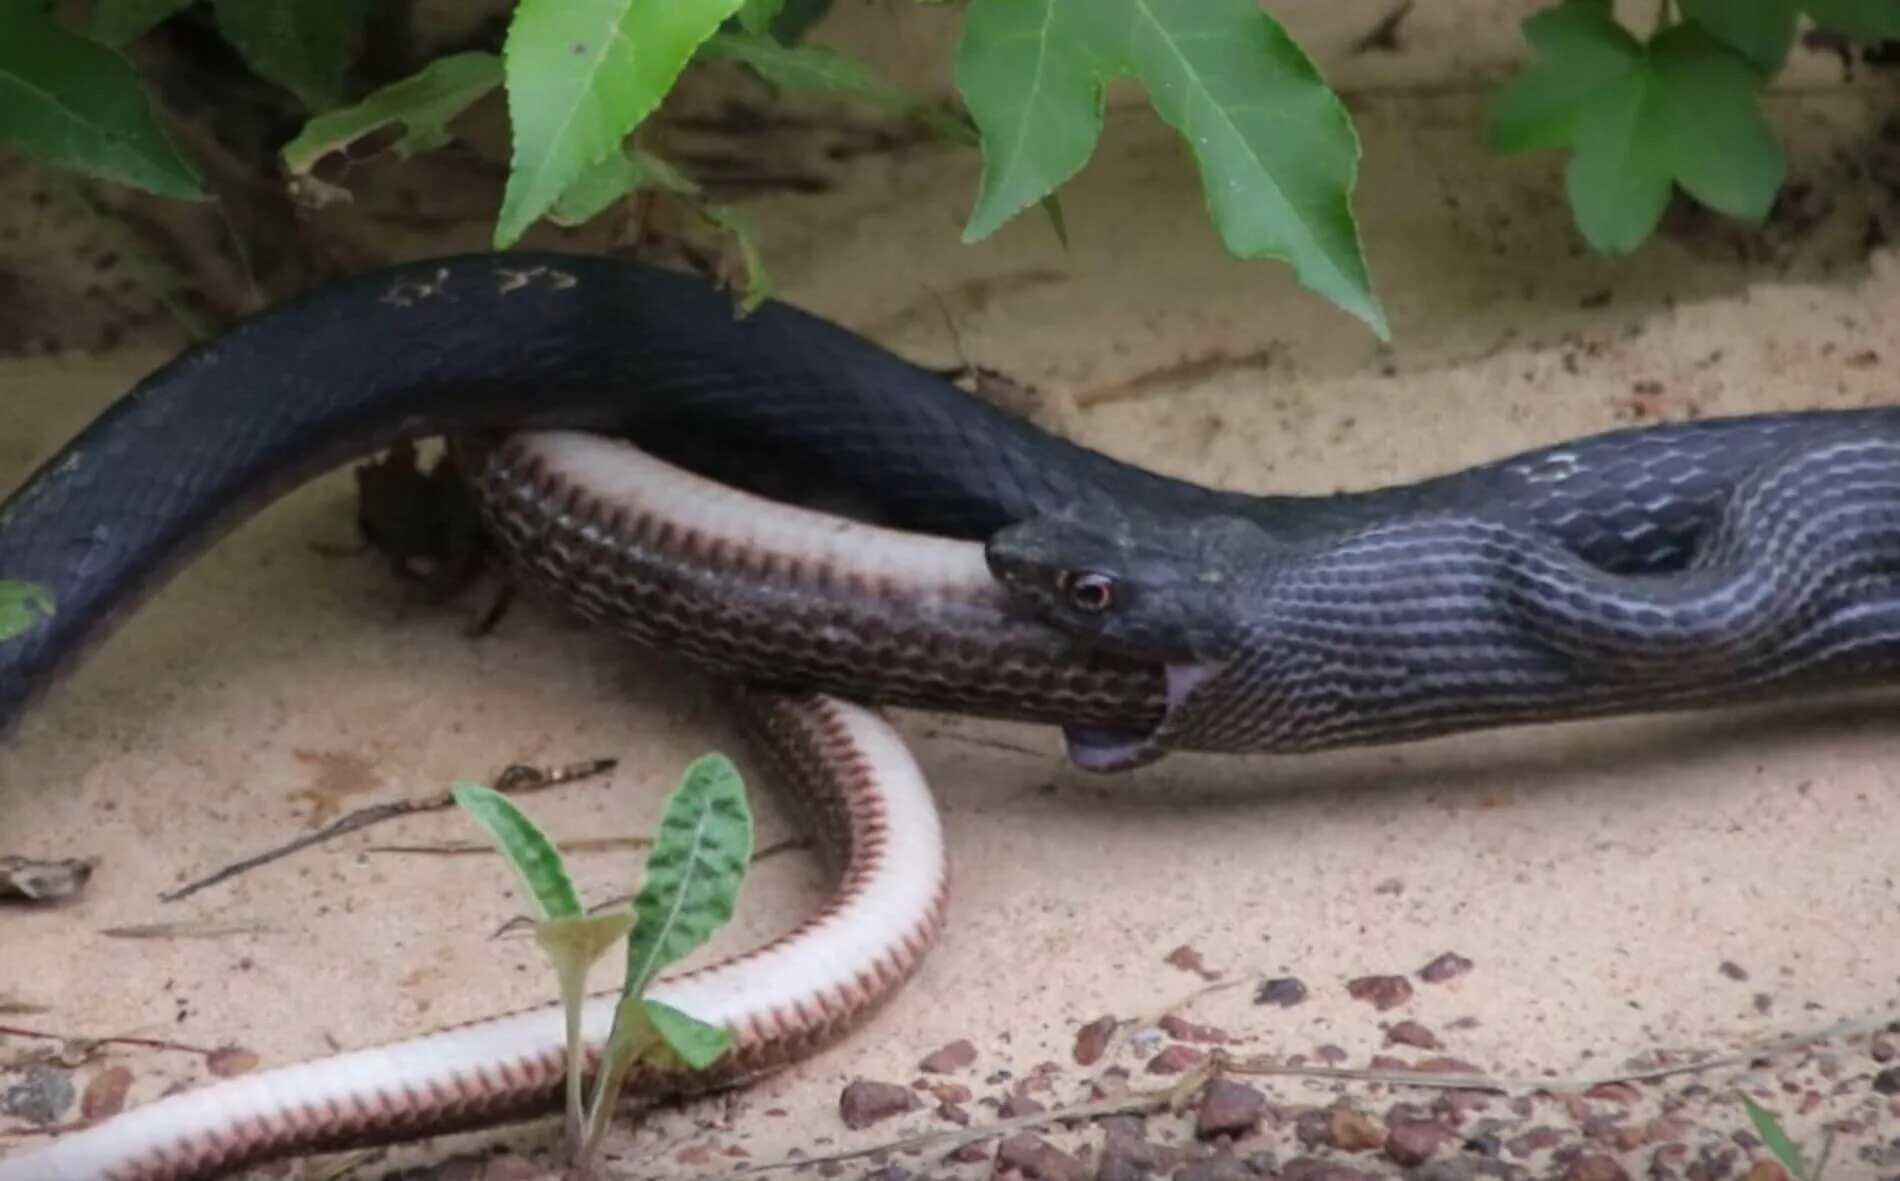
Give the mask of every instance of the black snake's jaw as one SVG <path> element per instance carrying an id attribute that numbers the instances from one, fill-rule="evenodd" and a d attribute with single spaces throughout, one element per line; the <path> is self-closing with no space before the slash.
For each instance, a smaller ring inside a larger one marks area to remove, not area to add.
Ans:
<path id="1" fill-rule="evenodd" d="M 1167 694 L 1167 709 L 1159 723 L 1148 730 L 1070 726 L 1063 729 L 1067 760 L 1078 769 L 1098 773 L 1110 773 L 1136 769 L 1157 762 L 1174 748 L 1165 740 L 1176 711 L 1186 706 L 1196 689 L 1214 675 L 1215 666 L 1195 663 L 1169 662 L 1163 665 Z"/>

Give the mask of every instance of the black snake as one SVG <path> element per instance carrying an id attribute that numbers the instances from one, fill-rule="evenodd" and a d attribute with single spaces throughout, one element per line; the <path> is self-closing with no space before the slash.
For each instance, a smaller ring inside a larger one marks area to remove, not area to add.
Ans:
<path id="1" fill-rule="evenodd" d="M 1866 682 L 1891 671 L 1900 617 L 1900 409 L 1781 413 L 1656 426 L 1598 435 L 1405 485 L 1330 496 L 1247 496 L 1159 476 L 1055 437 L 839 327 L 775 302 L 743 318 L 704 281 L 603 258 L 511 254 L 412 262 L 335 284 L 250 319 L 154 373 L 53 457 L 0 508 L 0 575 L 48 586 L 58 611 L 0 649 L 0 724 L 9 724 L 93 638 L 228 527 L 316 473 L 404 438 L 451 433 L 467 442 L 483 509 L 517 568 L 586 613 L 748 680 L 881 702 L 1062 724 L 1080 765 L 1126 767 L 1168 750 L 1304 750 L 1504 724 L 1719 703 Z M 796 455 L 801 494 L 869 509 L 882 527 L 986 548 L 995 579 L 974 587 L 965 561 L 950 593 L 901 559 L 878 580 L 773 586 L 785 569 L 752 570 L 716 555 L 695 565 L 615 530 L 611 507 L 504 435 L 556 427 L 627 436 L 686 462 L 716 454 L 728 473 L 763 455 Z"/>

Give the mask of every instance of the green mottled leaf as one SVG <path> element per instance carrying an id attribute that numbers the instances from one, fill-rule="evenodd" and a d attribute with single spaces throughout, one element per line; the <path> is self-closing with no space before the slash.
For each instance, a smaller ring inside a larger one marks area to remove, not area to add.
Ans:
<path id="1" fill-rule="evenodd" d="M 732 1035 L 727 1029 L 702 1022 L 666 1004 L 643 997 L 641 1003 L 647 1018 L 668 1049 L 692 1070 L 704 1070 L 718 1060 L 731 1047 Z"/>
<path id="2" fill-rule="evenodd" d="M 1797 0 L 1681 0 L 1685 15 L 1717 39 L 1747 58 L 1764 71 L 1773 73 L 1781 70 L 1793 41 L 1798 17 Z"/>
<path id="3" fill-rule="evenodd" d="M 344 79 L 372 0 L 214 0 L 214 13 L 221 34 L 257 74 L 297 95 L 310 108 L 321 111 L 339 105 L 344 99 Z"/>
<path id="4" fill-rule="evenodd" d="M 1900 0 L 1802 0 L 1802 7 L 1821 27 L 1869 40 L 1900 38 Z"/>
<path id="5" fill-rule="evenodd" d="M 119 48 L 137 39 L 167 19 L 191 5 L 196 0 L 99 0 L 94 9 L 89 32 L 93 39 L 111 47 Z"/>
<path id="6" fill-rule="evenodd" d="M 1787 1134 L 1777 1118 L 1744 1093 L 1740 1097 L 1755 1131 L 1762 1143 L 1795 1181 L 1805 1181 L 1812 1176 L 1798 1147 Z"/>
<path id="7" fill-rule="evenodd" d="M 0 643 L 27 632 L 39 619 L 54 614 L 55 606 L 51 591 L 40 584 L 18 580 L 0 580 Z"/>
<path id="8" fill-rule="evenodd" d="M 438 58 L 415 74 L 379 89 L 358 103 L 313 117 L 298 136 L 283 148 L 282 158 L 291 175 L 307 175 L 325 155 L 340 150 L 385 127 L 400 124 L 405 131 L 389 148 L 402 159 L 440 146 L 450 140 L 447 124 L 502 83 L 501 60 L 486 53 L 471 52 Z"/>
<path id="9" fill-rule="evenodd" d="M 920 119 L 941 137 L 953 143 L 975 144 L 977 138 L 971 128 L 881 77 L 865 63 L 837 51 L 819 46 L 786 46 L 768 36 L 745 34 L 721 34 L 713 36 L 699 51 L 703 58 L 733 61 L 745 65 L 771 84 L 788 89 L 838 93 L 862 99 L 899 115 Z"/>
<path id="10" fill-rule="evenodd" d="M 710 753 L 692 762 L 668 799 L 646 868 L 646 879 L 632 906 L 639 919 L 630 937 L 624 989 L 627 995 L 639 995 L 660 970 L 687 955 L 731 917 L 752 849 L 752 822 L 740 774 L 727 757 Z"/>
<path id="11" fill-rule="evenodd" d="M 534 822 L 507 796 L 479 784 L 458 784 L 452 790 L 453 799 L 487 831 L 518 876 L 523 889 L 543 920 L 581 917 L 584 913 L 577 893 L 558 850 Z"/>
<path id="12" fill-rule="evenodd" d="M 1770 209 L 1785 169 L 1781 150 L 1759 104 L 1762 74 L 1694 22 L 1670 26 L 1645 46 L 1619 27 L 1607 8 L 1589 0 L 1571 0 L 1525 23 L 1539 57 L 1504 93 L 1493 116 L 1491 144 L 1499 151 L 1568 146 L 1574 151 L 1566 172 L 1566 189 L 1577 225 L 1596 250 L 1611 254 L 1631 251 L 1652 233 L 1676 184 L 1708 207 L 1739 218 L 1760 219 Z"/>
<path id="13" fill-rule="evenodd" d="M 1344 107 L 1277 21 L 1251 0 L 973 0 L 956 59 L 958 86 L 981 131 L 985 174 L 964 238 L 978 241 L 1064 183 L 1086 163 L 1100 134 L 1104 85 L 1118 75 L 1139 78 L 1160 117 L 1179 131 L 1196 155 L 1213 222 L 1228 250 L 1242 257 L 1284 259 L 1302 283 L 1362 319 L 1383 338 L 1388 330 L 1364 261 L 1350 205 L 1359 155 L 1358 140 Z"/>
<path id="14" fill-rule="evenodd" d="M 735 0 L 522 0 L 511 23 L 504 56 L 510 112 L 514 131 L 514 157 L 495 236 L 497 249 L 513 244 L 586 171 L 617 151 L 623 139 L 657 106 L 695 52 L 741 4 Z"/>
<path id="15" fill-rule="evenodd" d="M 49 19 L 38 0 L 0 0 L 0 144 L 11 144 L 46 164 L 170 197 L 204 199 L 198 175 L 163 132 L 134 69 L 122 56 L 87 38 L 65 30 Z"/>

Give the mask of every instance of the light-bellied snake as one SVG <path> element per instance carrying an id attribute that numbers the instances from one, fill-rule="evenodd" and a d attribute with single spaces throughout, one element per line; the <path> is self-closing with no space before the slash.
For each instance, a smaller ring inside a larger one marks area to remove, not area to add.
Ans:
<path id="1" fill-rule="evenodd" d="M 841 890 L 820 917 L 767 948 L 667 982 L 667 1000 L 736 1030 L 739 1049 L 708 1078 L 638 1078 L 638 1095 L 731 1082 L 793 1061 L 855 1026 L 912 971 L 941 922 L 947 864 L 927 788 L 900 740 L 865 704 L 931 709 L 1061 725 L 1076 765 L 1112 771 L 1178 750 L 1295 752 L 1499 725 L 1742 701 L 1881 681 L 1900 665 L 1900 412 L 1883 408 L 1698 421 L 1601 435 L 1406 485 L 1322 497 L 1242 496 L 1156 475 L 1055 437 L 828 322 L 774 302 L 744 317 L 702 280 L 609 259 L 512 253 L 412 262 L 334 284 L 242 323 L 149 376 L 43 466 L 0 508 L 0 576 L 46 586 L 57 609 L 0 647 L 0 725 L 7 727 L 119 618 L 234 524 L 315 475 L 405 439 L 452 437 L 489 530 L 514 572 L 574 611 L 731 678 L 794 789 L 845 857 Z M 560 1089 L 561 1021 L 550 1008 L 234 1080 L 160 1100 L 0 1163 L 0 1179 L 204 1177 L 245 1159 L 412 1135 L 545 1109 Z M 739 479 L 769 456 L 794 457 L 794 494 L 874 520 L 767 503 L 664 460 Z M 607 1001 L 598 1001 L 589 1031 L 603 1035 Z"/>

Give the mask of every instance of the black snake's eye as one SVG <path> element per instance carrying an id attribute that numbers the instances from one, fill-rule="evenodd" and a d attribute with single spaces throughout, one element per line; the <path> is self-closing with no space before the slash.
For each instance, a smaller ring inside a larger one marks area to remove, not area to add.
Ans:
<path id="1" fill-rule="evenodd" d="M 1116 580 L 1110 575 L 1092 571 L 1076 572 L 1064 578 L 1062 587 L 1074 609 L 1089 614 L 1097 614 L 1107 611 L 1115 604 L 1117 585 Z"/>

